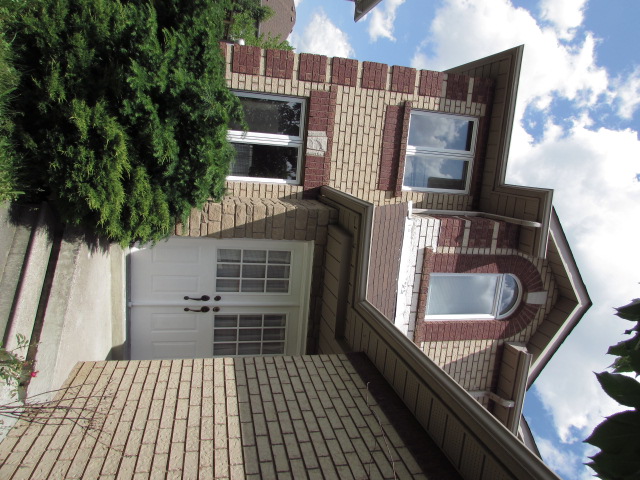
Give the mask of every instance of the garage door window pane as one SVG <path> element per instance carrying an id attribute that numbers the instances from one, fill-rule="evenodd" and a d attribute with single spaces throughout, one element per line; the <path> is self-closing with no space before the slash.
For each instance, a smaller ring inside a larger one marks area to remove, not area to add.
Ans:
<path id="1" fill-rule="evenodd" d="M 234 249 L 219 249 L 217 252 L 217 258 L 218 262 L 235 263 L 239 263 L 241 260 L 241 255 L 242 251 Z"/>
<path id="2" fill-rule="evenodd" d="M 257 355 L 264 354 L 268 355 L 283 354 L 285 349 L 287 320 L 285 314 L 258 315 L 252 314 L 250 315 L 214 315 L 214 355 Z"/>
<path id="3" fill-rule="evenodd" d="M 222 249 L 218 251 L 217 276 L 217 292 L 269 293 L 285 294 L 289 292 L 291 269 L 290 265 L 292 252 L 284 250 L 250 250 Z M 270 279 L 265 283 L 264 279 Z"/>

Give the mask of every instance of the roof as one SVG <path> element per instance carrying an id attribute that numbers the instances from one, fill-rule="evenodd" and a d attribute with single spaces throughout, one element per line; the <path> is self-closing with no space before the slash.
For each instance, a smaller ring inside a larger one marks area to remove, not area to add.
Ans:
<path id="1" fill-rule="evenodd" d="M 531 386 L 544 367 L 590 307 L 592 303 L 572 252 L 554 208 L 551 216 L 547 258 L 554 275 L 558 289 L 558 296 L 552 310 L 547 315 L 544 322 L 538 328 L 527 344 L 527 348 L 534 355 L 527 383 L 527 388 Z"/>
<path id="2" fill-rule="evenodd" d="M 338 227 L 352 238 L 350 257 L 342 260 L 349 263 L 351 271 L 346 280 L 350 289 L 346 301 L 349 305 L 345 318 L 323 315 L 320 331 L 320 349 L 325 352 L 350 350 L 364 353 L 393 388 L 415 417 L 464 478 L 491 479 L 500 478 L 537 479 L 558 479 L 556 475 L 506 428 L 392 324 L 367 299 L 367 281 L 373 223 L 373 205 L 362 200 L 328 187 L 321 187 L 321 200 L 340 210 Z M 322 312 L 329 311 L 323 298 Z"/>
<path id="3" fill-rule="evenodd" d="M 546 248 L 552 204 L 553 191 L 549 189 L 509 185 L 505 181 L 514 118 L 521 64 L 525 46 L 520 46 L 447 70 L 446 72 L 493 79 L 495 83 L 480 200 L 478 211 L 541 223 L 541 228 L 522 226 L 520 236 L 520 250 L 534 256 L 545 258 Z"/>

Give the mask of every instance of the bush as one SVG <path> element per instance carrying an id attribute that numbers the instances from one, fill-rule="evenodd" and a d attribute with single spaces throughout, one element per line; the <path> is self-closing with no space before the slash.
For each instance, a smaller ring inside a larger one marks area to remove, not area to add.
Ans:
<path id="1" fill-rule="evenodd" d="M 8 106 L 18 83 L 19 77 L 17 72 L 13 65 L 12 53 L 10 45 L 5 34 L 5 27 L 10 18 L 14 17 L 20 11 L 21 3 L 2 0 L 0 4 L 0 202 L 14 200 L 21 193 L 16 185 L 18 164 L 13 147 L 11 137 L 13 130 L 13 117 Z"/>
<path id="2" fill-rule="evenodd" d="M 209 198 L 218 199 L 224 194 L 224 181 L 235 152 L 226 140 L 227 122 L 240 116 L 240 106 L 235 96 L 227 89 L 224 78 L 224 62 L 219 44 L 225 16 L 230 7 L 228 0 L 159 0 L 152 2 L 108 0 L 33 0 L 11 29 L 18 68 L 24 72 L 11 106 L 17 112 L 14 145 L 24 160 L 25 181 L 30 192 L 39 191 L 51 198 L 66 222 L 92 227 L 96 232 L 122 244 L 156 241 L 170 234 L 176 220 L 187 216 L 191 208 L 200 206 Z"/>

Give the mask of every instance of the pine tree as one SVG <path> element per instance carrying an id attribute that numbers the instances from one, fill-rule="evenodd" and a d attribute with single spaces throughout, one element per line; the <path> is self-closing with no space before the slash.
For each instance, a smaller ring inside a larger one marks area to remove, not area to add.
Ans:
<path id="1" fill-rule="evenodd" d="M 239 103 L 226 86 L 224 79 L 224 62 L 219 43 L 230 4 L 228 0 L 158 0 L 145 2 L 120 0 L 32 0 L 23 15 L 10 26 L 17 65 L 22 74 L 11 108 L 18 113 L 13 140 L 17 151 L 23 158 L 29 191 L 51 198 L 66 222 L 90 226 L 98 233 L 122 244 L 156 241 L 168 235 L 177 219 L 186 217 L 193 206 L 200 206 L 209 198 L 218 199 L 224 194 L 224 181 L 235 152 L 226 140 L 227 122 L 240 117 Z"/>

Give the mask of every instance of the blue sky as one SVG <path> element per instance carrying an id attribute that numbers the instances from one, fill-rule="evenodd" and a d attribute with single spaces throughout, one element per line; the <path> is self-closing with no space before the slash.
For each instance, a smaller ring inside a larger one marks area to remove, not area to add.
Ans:
<path id="1" fill-rule="evenodd" d="M 507 179 L 510 183 L 553 188 L 555 205 L 594 305 L 542 373 L 528 394 L 525 410 L 546 462 L 564 479 L 591 478 L 591 471 L 582 465 L 593 452 L 582 441 L 604 417 L 619 408 L 600 389 L 592 372 L 604 370 L 613 360 L 605 355 L 608 346 L 621 340 L 627 323 L 613 316 L 613 308 L 640 296 L 640 250 L 637 246 L 640 231 L 638 209 L 640 200 L 640 55 L 636 46 L 640 45 L 640 2 L 636 0 L 511 0 L 383 0 L 363 21 L 353 23 L 353 4 L 343 0 L 297 0 L 297 22 L 290 40 L 299 52 L 308 52 L 438 70 L 447 69 L 524 43 L 525 49 Z"/>

